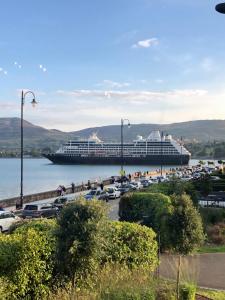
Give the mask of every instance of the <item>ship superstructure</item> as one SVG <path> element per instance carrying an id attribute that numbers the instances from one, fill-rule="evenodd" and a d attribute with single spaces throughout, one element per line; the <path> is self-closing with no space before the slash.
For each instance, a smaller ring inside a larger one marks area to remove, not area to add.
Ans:
<path id="1" fill-rule="evenodd" d="M 55 163 L 68 164 L 121 164 L 121 159 L 123 159 L 123 164 L 136 165 L 140 164 L 155 165 L 166 164 L 171 165 L 188 164 L 191 154 L 182 144 L 173 139 L 171 135 L 163 135 L 158 131 L 154 131 L 145 139 L 141 136 L 137 136 L 137 139 L 129 143 L 125 142 L 122 146 L 121 143 L 105 143 L 99 139 L 95 132 L 88 140 L 78 140 L 70 141 L 62 145 L 56 153 L 43 155 Z"/>

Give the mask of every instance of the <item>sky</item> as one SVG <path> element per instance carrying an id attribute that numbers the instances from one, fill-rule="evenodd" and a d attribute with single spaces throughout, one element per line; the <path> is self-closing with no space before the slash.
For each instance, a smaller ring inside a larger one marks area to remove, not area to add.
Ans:
<path id="1" fill-rule="evenodd" d="M 24 107 L 24 118 L 32 123 L 48 128 L 70 131 L 97 126 L 119 124 L 121 118 L 129 119 L 131 123 L 154 123 L 161 124 L 204 119 L 225 119 L 225 15 L 219 14 L 214 9 L 219 0 L 108 0 L 32 0 L 0 0 L 1 7 L 0 30 L 0 117 L 20 117 L 21 89 L 34 91 L 38 104 L 35 109 L 30 105 L 31 95 L 27 94 Z"/>

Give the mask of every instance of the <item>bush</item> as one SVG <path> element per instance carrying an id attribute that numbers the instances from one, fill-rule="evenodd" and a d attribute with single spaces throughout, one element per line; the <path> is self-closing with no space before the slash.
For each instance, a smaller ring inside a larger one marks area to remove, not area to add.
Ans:
<path id="1" fill-rule="evenodd" d="M 57 251 L 58 271 L 65 279 L 65 276 L 75 284 L 81 284 L 83 279 L 85 278 L 87 283 L 90 276 L 96 274 L 100 262 L 103 255 L 102 253 L 105 241 L 105 230 L 107 230 L 107 220 L 106 216 L 107 208 L 102 202 L 96 200 L 90 201 L 86 201 L 81 199 L 81 200 L 75 202 L 68 205 L 63 209 L 57 222 L 59 226 L 57 232 Z"/>
<path id="2" fill-rule="evenodd" d="M 157 243 L 155 239 L 156 235 L 153 230 L 145 226 L 124 222 L 111 222 L 107 235 L 108 235 L 108 240 L 106 252 L 106 261 L 118 264 L 124 265 L 124 266 L 132 269 L 139 268 L 148 269 L 148 271 L 154 271 L 157 265 Z"/>
<path id="3" fill-rule="evenodd" d="M 157 184 L 151 185 L 148 189 L 149 192 L 160 193 L 170 196 L 175 194 L 176 195 L 181 195 L 185 193 L 190 196 L 191 199 L 196 207 L 198 206 L 198 202 L 199 194 L 196 189 L 193 183 L 189 181 L 190 182 L 185 182 L 175 177 L 169 180 L 169 182 L 165 182 Z"/>
<path id="4" fill-rule="evenodd" d="M 49 285 L 51 281 L 54 265 L 52 257 L 54 250 L 52 239 L 50 242 L 47 236 L 38 232 L 31 228 L 26 229 L 22 233 L 22 226 L 21 228 L 21 232 L 8 235 L 0 235 L 0 277 L 6 284 L 7 291 L 10 291 L 10 299 L 24 299 L 28 296 L 28 299 L 44 299 L 47 295 L 49 291 Z"/>
<path id="5" fill-rule="evenodd" d="M 125 195 L 121 198 L 119 206 L 120 221 L 140 222 L 140 223 L 149 227 L 152 227 L 155 232 L 160 235 L 161 241 L 161 248 L 164 249 L 169 247 L 169 242 L 168 238 L 169 234 L 168 229 L 168 218 L 172 212 L 172 206 L 170 197 L 160 193 L 140 192 L 136 192 Z"/>
<path id="6" fill-rule="evenodd" d="M 172 196 L 172 203 L 174 208 L 173 213 L 170 218 L 169 224 L 170 238 L 172 244 L 175 251 L 179 253 L 186 254 L 190 253 L 197 249 L 203 242 L 205 238 L 203 230 L 202 220 L 200 215 L 194 206 L 189 196 L 185 194 L 179 196 Z"/>
<path id="7" fill-rule="evenodd" d="M 195 299 L 196 291 L 196 286 L 194 285 L 187 284 L 180 287 L 180 299 L 183 300 L 195 300 L 196 298 Z"/>
<path id="8" fill-rule="evenodd" d="M 201 215 L 203 219 L 203 223 L 204 223 L 206 229 L 207 224 L 208 225 L 220 223 L 225 223 L 225 209 L 223 208 L 202 208 L 202 206 L 199 210 Z"/>
<path id="9" fill-rule="evenodd" d="M 225 244 L 225 224 L 223 223 L 218 223 L 218 224 L 211 226 L 208 227 L 206 233 L 207 231 L 208 241 L 210 242 L 217 245 L 221 245 Z"/>

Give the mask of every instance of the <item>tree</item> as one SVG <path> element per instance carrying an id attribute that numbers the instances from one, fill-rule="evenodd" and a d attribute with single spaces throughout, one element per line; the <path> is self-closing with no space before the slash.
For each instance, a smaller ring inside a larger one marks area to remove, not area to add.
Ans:
<path id="1" fill-rule="evenodd" d="M 107 220 L 106 216 L 107 208 L 102 202 L 95 200 L 91 201 L 87 201 L 80 199 L 82 200 L 77 201 L 66 206 L 62 211 L 58 220 L 57 242 L 58 246 L 57 252 L 58 266 L 58 271 L 62 276 L 66 276 L 74 285 L 82 282 L 81 278 L 87 278 L 92 275 L 97 269 L 101 260 L 103 250 L 105 241 L 104 236 L 104 232 L 107 226 Z"/>
<path id="2" fill-rule="evenodd" d="M 202 220 L 200 215 L 194 206 L 189 196 L 185 194 L 172 197 L 173 213 L 170 217 L 169 224 L 170 237 L 171 243 L 175 251 L 181 254 L 187 254 L 192 252 L 202 244 L 205 238 L 203 230 Z"/>
<path id="3" fill-rule="evenodd" d="M 150 271 L 154 271 L 157 265 L 157 251 L 158 249 L 156 239 L 156 235 L 154 231 L 150 228 L 137 224 L 125 222 L 111 222 L 109 228 L 107 235 L 108 242 L 107 244 L 107 248 L 105 252 L 106 256 L 105 261 L 107 262 L 111 262 L 114 264 L 118 264 L 123 265 L 131 269 L 146 269 Z"/>
<path id="4" fill-rule="evenodd" d="M 173 177 L 168 181 L 170 182 L 158 183 L 160 184 L 150 186 L 149 191 L 158 193 L 162 193 L 167 195 L 170 196 L 174 194 L 177 195 L 181 195 L 184 193 L 188 194 L 196 207 L 198 207 L 198 197 L 199 199 L 198 193 L 193 183 L 191 182 L 185 182 L 175 177 Z"/>
<path id="5" fill-rule="evenodd" d="M 121 221 L 135 222 L 139 222 L 142 224 L 152 228 L 161 238 L 161 249 L 164 249 L 168 247 L 168 237 L 169 235 L 167 222 L 169 216 L 172 212 L 172 206 L 170 197 L 160 193 L 140 192 L 125 194 L 121 199 L 119 205 L 119 215 Z"/>

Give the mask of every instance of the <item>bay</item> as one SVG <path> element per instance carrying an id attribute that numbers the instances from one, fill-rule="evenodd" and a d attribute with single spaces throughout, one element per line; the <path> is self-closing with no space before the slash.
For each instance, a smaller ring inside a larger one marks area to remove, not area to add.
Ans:
<path id="1" fill-rule="evenodd" d="M 120 165 L 57 165 L 53 164 L 44 158 L 42 159 L 24 159 L 24 195 L 56 189 L 60 185 L 69 186 L 73 181 L 75 184 L 86 183 L 88 179 L 100 181 L 105 178 L 115 175 L 119 175 L 120 169 Z M 20 159 L 12 158 L 7 159 L 0 159 L 0 200 L 12 197 L 19 196 L 20 192 Z M 160 168 L 160 166 L 125 166 L 124 168 L 127 174 L 139 171 L 143 172 L 155 170 L 156 168 Z M 191 160 L 190 165 L 196 164 L 199 160 Z M 171 166 L 165 166 L 162 168 L 167 169 L 173 167 Z"/>

